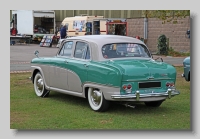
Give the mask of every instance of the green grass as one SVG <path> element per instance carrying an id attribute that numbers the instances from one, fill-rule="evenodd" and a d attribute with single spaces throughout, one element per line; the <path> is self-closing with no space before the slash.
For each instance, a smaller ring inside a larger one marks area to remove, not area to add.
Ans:
<path id="1" fill-rule="evenodd" d="M 82 129 L 89 130 L 101 129 L 106 130 L 106 129 L 117 130 L 191 130 L 191 126 L 190 103 L 190 82 L 186 82 L 181 76 L 183 69 L 182 67 L 177 67 L 177 80 L 176 85 L 177 89 L 181 92 L 181 94 L 165 101 L 162 104 L 159 108 L 153 108 L 147 107 L 142 103 L 136 104 L 134 109 L 122 105 L 117 103 L 112 103 L 108 111 L 101 113 L 92 111 L 86 99 L 54 92 L 50 93 L 49 97 L 45 98 L 40 98 L 35 95 L 32 82 L 29 79 L 31 73 L 10 74 L 10 129 L 46 129 L 61 130 L 65 129 L 70 130 Z"/>
<path id="2" fill-rule="evenodd" d="M 171 46 L 168 52 L 168 56 L 179 57 L 181 57 L 190 56 L 190 52 L 178 52 L 173 49 L 172 48 Z"/>

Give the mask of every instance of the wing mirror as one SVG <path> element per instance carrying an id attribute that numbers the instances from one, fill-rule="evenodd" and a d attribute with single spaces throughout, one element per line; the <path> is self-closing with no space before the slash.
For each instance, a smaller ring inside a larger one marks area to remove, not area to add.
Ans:
<path id="1" fill-rule="evenodd" d="M 158 57 L 154 59 L 155 61 L 159 59 L 163 62 L 163 59 L 160 57 Z"/>
<path id="2" fill-rule="evenodd" d="M 156 60 L 160 59 L 163 63 L 163 59 L 160 57 L 154 58 L 156 59 L 153 58 L 153 54 L 151 52 L 151 57 L 152 59 L 156 61 Z"/>
<path id="3" fill-rule="evenodd" d="M 39 53 L 39 52 L 37 49 L 34 53 L 39 59 L 38 55 Z"/>

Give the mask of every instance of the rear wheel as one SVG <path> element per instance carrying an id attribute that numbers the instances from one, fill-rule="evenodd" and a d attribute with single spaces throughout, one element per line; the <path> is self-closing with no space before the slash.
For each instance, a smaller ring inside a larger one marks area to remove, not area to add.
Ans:
<path id="1" fill-rule="evenodd" d="M 106 111 L 108 109 L 109 105 L 109 101 L 106 100 L 103 95 L 103 92 L 100 90 L 92 88 L 89 88 L 88 91 L 88 100 L 89 104 L 92 109 L 92 110 L 100 112 Z"/>
<path id="2" fill-rule="evenodd" d="M 34 79 L 34 89 L 37 96 L 42 97 L 47 97 L 49 95 L 49 91 L 45 88 L 44 80 L 43 77 L 40 72 L 37 72 Z"/>
<path id="3" fill-rule="evenodd" d="M 156 101 L 148 102 L 144 102 L 146 106 L 153 107 L 158 107 L 162 104 L 163 100 L 161 101 Z"/>

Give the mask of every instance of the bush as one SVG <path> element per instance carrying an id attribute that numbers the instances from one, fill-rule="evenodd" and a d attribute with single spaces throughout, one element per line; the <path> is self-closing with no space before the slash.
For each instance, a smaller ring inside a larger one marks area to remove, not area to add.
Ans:
<path id="1" fill-rule="evenodd" d="M 158 39 L 158 46 L 157 44 L 158 50 L 158 54 L 165 55 L 169 54 L 168 53 L 167 40 L 166 36 L 165 35 L 161 35 Z"/>

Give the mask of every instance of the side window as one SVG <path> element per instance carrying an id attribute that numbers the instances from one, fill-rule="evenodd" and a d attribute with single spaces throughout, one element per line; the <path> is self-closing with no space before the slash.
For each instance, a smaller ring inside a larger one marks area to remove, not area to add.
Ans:
<path id="1" fill-rule="evenodd" d="M 90 50 L 88 44 L 84 42 L 77 42 L 75 48 L 74 56 L 75 58 L 86 59 L 90 59 Z"/>
<path id="2" fill-rule="evenodd" d="M 64 43 L 62 48 L 59 54 L 61 56 L 71 56 L 73 44 L 73 42 L 71 41 L 67 42 Z"/>
<path id="3" fill-rule="evenodd" d="M 85 59 L 90 59 L 90 51 L 89 46 L 86 53 L 86 55 Z"/>

